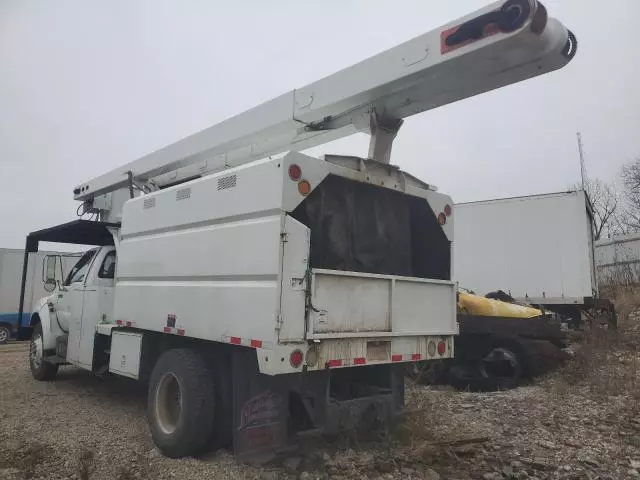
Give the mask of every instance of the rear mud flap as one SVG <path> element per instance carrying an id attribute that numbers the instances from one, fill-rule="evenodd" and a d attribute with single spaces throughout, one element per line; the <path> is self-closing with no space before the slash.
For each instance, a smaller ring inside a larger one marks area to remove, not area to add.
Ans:
<path id="1" fill-rule="evenodd" d="M 278 377 L 259 374 L 255 350 L 240 351 L 234 352 L 232 361 L 233 387 L 233 442 L 235 455 L 239 462 L 257 465 L 265 463 L 274 459 L 276 455 L 286 447 L 288 435 L 288 417 L 289 405 L 288 392 L 283 381 Z"/>

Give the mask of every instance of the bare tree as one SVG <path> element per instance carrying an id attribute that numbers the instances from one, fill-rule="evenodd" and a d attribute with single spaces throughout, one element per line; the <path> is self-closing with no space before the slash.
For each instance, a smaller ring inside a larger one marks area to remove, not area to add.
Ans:
<path id="1" fill-rule="evenodd" d="M 627 231 L 636 231 L 640 230 L 640 158 L 636 158 L 634 161 L 622 167 L 621 174 L 623 189 L 623 200 L 624 202 L 622 210 L 621 223 L 625 226 Z"/>
<path id="2" fill-rule="evenodd" d="M 614 186 L 598 179 L 589 178 L 585 180 L 584 189 L 592 205 L 594 212 L 594 235 L 596 241 L 604 234 L 612 235 L 620 232 L 619 220 L 617 216 L 619 204 L 618 196 Z M 578 190 L 582 189 L 582 185 L 576 185 L 574 188 Z"/>

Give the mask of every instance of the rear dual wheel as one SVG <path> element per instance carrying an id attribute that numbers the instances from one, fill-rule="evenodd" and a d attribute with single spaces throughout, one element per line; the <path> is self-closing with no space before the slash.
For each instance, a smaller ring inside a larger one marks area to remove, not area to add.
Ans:
<path id="1" fill-rule="evenodd" d="M 149 386 L 147 412 L 148 420 L 154 442 L 164 455 L 173 458 L 201 455 L 214 445 L 219 446 L 221 437 L 227 439 L 225 428 L 228 423 L 227 399 L 224 395 L 226 388 L 220 366 L 216 367 L 202 355 L 190 349 L 173 349 L 162 354 L 158 360 L 151 375 Z"/>

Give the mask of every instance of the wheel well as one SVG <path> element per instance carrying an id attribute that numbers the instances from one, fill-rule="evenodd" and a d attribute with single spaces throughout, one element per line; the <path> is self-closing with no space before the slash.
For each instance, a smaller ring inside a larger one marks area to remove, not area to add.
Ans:
<path id="1" fill-rule="evenodd" d="M 40 317 L 38 313 L 34 313 L 31 317 L 29 325 L 32 327 L 34 327 L 41 322 L 41 321 Z"/>
<path id="2" fill-rule="evenodd" d="M 0 327 L 7 327 L 11 332 L 13 329 L 13 328 L 11 324 L 6 322 L 0 322 Z"/>
<path id="3" fill-rule="evenodd" d="M 234 348 L 244 348 L 222 343 L 164 334 L 159 332 L 143 331 L 142 353 L 141 358 L 139 380 L 147 382 L 156 363 L 161 354 L 168 350 L 180 348 L 188 348 L 196 350 L 203 354 L 208 361 L 216 362 L 229 361 L 231 353 Z"/>

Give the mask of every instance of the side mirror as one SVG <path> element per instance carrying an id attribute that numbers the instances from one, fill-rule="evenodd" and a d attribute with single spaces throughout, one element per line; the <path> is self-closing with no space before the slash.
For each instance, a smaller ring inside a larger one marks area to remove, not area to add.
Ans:
<path id="1" fill-rule="evenodd" d="M 44 286 L 45 291 L 50 292 L 54 291 L 57 285 L 56 272 L 57 261 L 58 257 L 55 255 L 47 255 L 43 261 L 43 267 L 42 278 Z"/>

